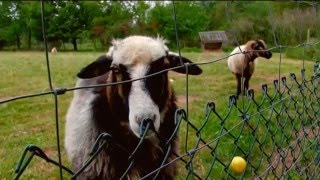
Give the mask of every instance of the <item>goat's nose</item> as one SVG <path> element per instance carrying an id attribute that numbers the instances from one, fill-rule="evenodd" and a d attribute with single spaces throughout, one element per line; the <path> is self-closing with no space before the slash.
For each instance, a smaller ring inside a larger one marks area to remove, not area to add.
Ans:
<path id="1" fill-rule="evenodd" d="M 134 115 L 131 116 L 130 125 L 131 128 L 135 135 L 140 138 L 142 134 L 147 133 L 147 136 L 150 135 L 151 132 L 155 132 L 159 131 L 160 125 L 160 114 L 155 113 L 151 112 L 145 112 L 143 113 L 138 113 Z"/>
<path id="2" fill-rule="evenodd" d="M 265 52 L 267 53 L 267 57 L 268 59 L 272 57 L 272 53 L 269 51 Z"/>
<path id="3" fill-rule="evenodd" d="M 135 116 L 135 120 L 139 125 L 143 120 L 148 119 L 153 122 L 156 120 L 156 115 L 151 113 L 149 114 L 145 114 L 141 116 L 137 115 Z"/>

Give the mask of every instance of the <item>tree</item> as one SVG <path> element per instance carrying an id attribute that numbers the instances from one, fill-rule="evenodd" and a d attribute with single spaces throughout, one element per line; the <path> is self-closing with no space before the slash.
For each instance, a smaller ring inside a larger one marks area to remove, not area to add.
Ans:
<path id="1" fill-rule="evenodd" d="M 19 50 L 21 47 L 21 36 L 23 32 L 23 29 L 21 28 L 22 24 L 20 13 L 20 3 L 22 2 L 2 2 L 1 5 L 1 9 L 3 12 L 1 19 L 4 23 L 2 26 L 1 31 L 2 37 L 0 38 L 8 44 L 15 44 Z"/>
<path id="2" fill-rule="evenodd" d="M 136 3 L 132 6 L 133 20 L 133 24 L 132 33 L 137 34 L 146 35 L 150 33 L 147 31 L 146 16 L 146 12 L 150 9 L 150 5 L 143 1 L 137 1 L 139 2 L 134 2 Z"/>
<path id="3" fill-rule="evenodd" d="M 78 49 L 77 44 L 77 40 L 82 32 L 87 29 L 88 29 L 88 22 L 86 17 L 88 16 L 87 12 L 85 10 L 84 12 L 83 3 L 81 2 L 63 2 L 59 1 L 61 2 L 56 3 L 57 13 L 52 16 L 50 20 L 50 25 L 48 29 L 48 38 L 52 41 L 61 40 L 64 42 L 68 40 L 70 40 L 73 45 L 74 50 L 77 51 Z"/>
<path id="4" fill-rule="evenodd" d="M 11 4 L 10 2 L 1 2 L 0 5 L 0 24 L 0 49 L 1 49 L 6 45 L 9 43 L 8 30 L 8 28 L 6 28 L 10 25 L 11 21 L 10 14 L 11 14 L 9 8 Z"/>
<path id="5" fill-rule="evenodd" d="M 41 15 L 41 2 L 37 1 L 39 2 L 24 2 L 25 5 L 29 5 L 26 3 L 29 3 L 30 8 L 27 8 L 28 13 L 26 14 L 30 14 L 30 17 L 26 16 L 26 21 L 30 21 L 29 24 L 28 29 L 32 30 L 31 31 L 31 38 L 35 40 L 35 41 L 39 43 L 43 42 L 43 33 Z M 47 31 L 49 27 L 50 29 L 51 24 L 51 20 L 54 15 L 55 15 L 57 11 L 56 8 L 54 0 L 53 2 L 49 1 L 51 2 L 45 2 L 44 5 L 44 22 L 43 22 L 46 29 Z"/>
<path id="6" fill-rule="evenodd" d="M 34 37 L 41 36 L 37 39 L 40 41 L 42 41 L 42 31 L 39 31 L 38 33 L 37 31 L 42 29 L 41 23 L 40 4 L 41 3 L 37 2 L 27 1 L 28 2 L 23 2 L 20 7 L 21 7 L 20 12 L 19 12 L 21 15 L 21 27 L 24 31 L 24 33 L 23 33 L 27 38 L 27 45 L 28 49 L 31 49 L 32 47 L 32 38 Z M 35 36 L 36 31 L 38 34 L 36 35 Z"/>
<path id="7" fill-rule="evenodd" d="M 176 10 L 178 34 L 183 46 L 199 46 L 199 39 L 198 32 L 206 30 L 208 23 L 208 18 L 205 11 L 200 3 L 194 2 L 184 3 L 186 2 L 176 2 Z M 146 24 L 148 24 L 150 31 L 164 36 L 170 41 L 170 45 L 175 46 L 176 38 L 174 16 L 172 3 L 168 4 L 156 3 L 155 7 L 150 10 L 147 15 L 147 20 Z"/>
<path id="8" fill-rule="evenodd" d="M 100 3 L 102 11 L 101 15 L 93 19 L 93 26 L 91 30 L 91 37 L 94 38 L 99 38 L 101 43 L 104 47 L 108 47 L 108 42 L 113 38 L 122 38 L 131 34 L 133 26 L 133 19 L 132 6 L 131 2 L 120 2 L 116 1 L 118 2 L 102 2 Z"/>

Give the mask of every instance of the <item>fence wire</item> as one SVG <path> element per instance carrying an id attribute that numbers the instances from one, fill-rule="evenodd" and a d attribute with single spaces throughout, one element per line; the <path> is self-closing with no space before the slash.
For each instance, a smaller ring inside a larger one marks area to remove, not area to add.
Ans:
<path id="1" fill-rule="evenodd" d="M 225 177 L 229 179 L 240 179 L 244 178 L 259 179 L 273 178 L 278 179 L 290 179 L 296 177 L 304 179 L 320 179 L 320 144 L 319 140 L 320 108 L 320 102 L 318 89 L 320 82 L 320 68 L 319 61 L 315 61 L 313 75 L 308 79 L 304 73 L 311 69 L 304 70 L 304 56 L 301 72 L 301 79 L 294 73 L 290 73 L 289 78 L 280 76 L 282 51 L 286 49 L 304 48 L 318 45 L 319 41 L 312 43 L 302 43 L 295 46 L 283 46 L 277 40 L 277 33 L 272 25 L 275 46 L 268 50 L 279 50 L 280 54 L 279 65 L 279 78 L 273 81 L 273 87 L 269 87 L 265 84 L 262 85 L 262 96 L 256 97 L 252 89 L 247 91 L 247 95 L 238 100 L 235 95 L 230 96 L 226 106 L 227 112 L 223 114 L 217 111 L 215 103 L 210 101 L 205 105 L 204 118 L 200 126 L 195 125 L 188 117 L 188 73 L 186 77 L 186 109 L 177 109 L 175 117 L 175 129 L 170 139 L 164 139 L 167 143 L 162 162 L 159 166 L 140 179 L 156 179 L 161 169 L 177 161 L 181 163 L 179 177 L 187 179 L 208 179 Z M 16 167 L 14 179 L 19 179 L 34 157 L 38 157 L 59 168 L 60 179 L 63 179 L 63 172 L 69 173 L 73 180 L 80 176 L 101 151 L 111 146 L 116 146 L 127 152 L 126 148 L 118 144 L 108 132 L 101 133 L 92 148 L 91 155 L 80 169 L 72 170 L 62 164 L 61 157 L 58 111 L 58 96 L 62 95 L 69 91 L 82 89 L 117 85 L 134 81 L 138 79 L 108 84 L 102 84 L 82 87 L 56 88 L 52 86 L 49 60 L 46 39 L 46 32 L 43 24 L 43 34 L 46 53 L 46 62 L 48 70 L 48 79 L 50 91 L 14 97 L 0 101 L 0 104 L 25 98 L 47 95 L 52 94 L 55 100 L 55 118 L 58 155 L 58 161 L 54 160 L 47 156 L 40 147 L 30 144 L 24 150 Z M 135 155 L 143 144 L 148 131 L 154 131 L 159 139 L 164 138 L 159 136 L 148 119 L 141 123 L 142 132 L 139 142 L 133 152 L 128 152 L 128 166 L 120 179 L 125 179 L 127 174 L 136 162 Z M 186 127 L 184 142 L 183 152 L 175 155 L 175 159 L 168 161 L 168 156 L 171 149 L 170 143 L 177 132 Z M 229 167 L 233 156 L 242 156 L 247 162 L 245 172 L 239 175 L 232 171 Z M 207 65 L 224 60 L 235 54 L 201 63 L 192 63 L 199 65 Z M 174 1 L 172 1 L 173 5 L 177 42 L 180 51 L 178 33 L 176 21 Z M 213 124 L 217 127 L 218 131 L 207 134 L 209 124 Z M 303 2 L 317 9 L 319 2 L 309 2 L 297 1 L 298 5 Z M 226 19 L 230 24 L 229 6 L 230 2 L 226 2 Z M 148 78 L 176 68 L 172 68 L 144 77 Z M 42 23 L 43 15 L 44 1 L 41 1 Z M 187 70 L 191 64 L 182 64 L 179 68 L 185 66 Z M 202 164 L 203 160 L 210 166 L 204 168 Z M 238 37 L 233 29 L 233 36 Z M 270 17 L 272 17 L 272 10 L 270 9 Z M 204 160 L 203 157 L 211 157 Z M 236 42 L 239 43 L 236 37 Z"/>

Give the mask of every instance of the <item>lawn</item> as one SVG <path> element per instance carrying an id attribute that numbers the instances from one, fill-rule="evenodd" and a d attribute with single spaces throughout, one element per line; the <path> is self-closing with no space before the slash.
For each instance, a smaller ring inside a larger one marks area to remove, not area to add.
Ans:
<path id="1" fill-rule="evenodd" d="M 14 175 L 14 168 L 27 144 L 39 145 L 50 158 L 57 160 L 57 149 L 55 125 L 55 118 L 54 99 L 52 95 L 44 95 L 0 104 L 0 179 L 11 179 Z M 251 166 L 242 177 L 250 177 L 256 168 L 261 174 L 269 164 L 261 153 L 261 147 L 257 144 L 257 140 L 265 142 L 263 147 L 270 156 L 276 151 L 271 142 L 281 142 L 282 136 L 286 136 L 290 141 L 293 137 L 290 132 L 300 124 L 285 122 L 286 131 L 281 130 L 276 123 L 272 124 L 271 134 L 266 133 L 260 118 L 253 118 L 250 125 L 243 123 L 235 128 L 232 133 L 222 137 L 219 142 L 215 141 L 211 146 L 216 148 L 214 156 L 209 148 L 204 148 L 197 153 L 193 162 L 194 171 L 202 177 L 206 176 L 222 178 L 229 173 L 235 177 L 241 176 L 228 171 L 225 167 L 231 160 L 233 155 L 245 155 L 239 149 L 243 149 L 248 154 L 248 162 Z M 188 101 L 189 121 L 199 129 L 204 122 L 205 118 L 205 106 L 207 102 L 213 101 L 220 116 L 225 117 L 228 112 L 228 99 L 236 90 L 236 79 L 228 69 L 226 60 L 200 66 L 204 72 L 201 76 L 189 76 Z M 0 52 L 0 101 L 12 97 L 49 91 L 49 86 L 44 52 Z M 49 54 L 52 83 L 54 88 L 64 87 L 69 88 L 74 86 L 76 79 L 76 73 L 85 65 L 94 60 L 103 53 L 99 52 L 60 52 L 56 54 Z M 258 101 L 262 100 L 261 84 L 267 84 L 269 93 L 274 93 L 273 80 L 279 78 L 279 54 L 274 53 L 273 59 L 269 60 L 259 59 L 250 86 L 255 92 L 255 97 Z M 201 131 L 201 137 L 208 143 L 227 131 L 221 131 L 222 126 L 229 130 L 241 122 L 238 111 L 233 107 L 227 120 L 223 123 L 215 116 L 210 116 L 207 123 Z M 59 173 L 58 168 L 36 157 L 28 167 L 23 175 L 23 179 L 59 179 Z M 72 91 L 58 97 L 59 128 L 62 151 L 62 161 L 67 167 L 71 167 L 63 149 L 63 144 L 65 115 L 72 96 Z M 173 81 L 172 85 L 177 95 L 179 108 L 187 109 L 186 96 L 186 76 L 170 72 L 170 77 Z M 197 146 L 196 130 L 189 127 L 188 134 L 186 123 L 182 123 L 179 131 L 181 138 L 181 154 Z M 280 76 L 287 76 L 287 82 L 290 83 L 289 73 L 295 73 L 300 82 L 302 61 L 289 59 L 282 55 Z M 208 62 L 228 54 L 222 53 L 181 53 L 195 62 Z M 313 73 L 313 62 L 304 61 L 307 80 Z M 241 108 L 247 107 L 249 103 L 247 99 L 240 99 L 237 105 Z M 187 172 L 181 163 L 181 177 L 185 176 Z M 207 171 L 212 163 L 213 165 L 212 172 Z M 68 173 L 64 173 L 64 177 L 69 177 Z M 288 146 L 289 141 L 281 146 Z M 237 136 L 238 142 L 234 141 Z M 188 137 L 188 142 L 184 141 Z"/>

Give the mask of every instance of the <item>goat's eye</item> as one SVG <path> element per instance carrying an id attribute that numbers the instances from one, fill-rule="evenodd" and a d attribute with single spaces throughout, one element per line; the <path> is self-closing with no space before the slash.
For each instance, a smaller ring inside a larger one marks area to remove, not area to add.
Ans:
<path id="1" fill-rule="evenodd" d="M 158 60 L 153 62 L 151 65 L 151 71 L 152 73 L 156 72 L 169 68 L 169 64 L 170 66 L 168 59 L 165 57 L 163 57 L 159 59 Z"/>
<path id="2" fill-rule="evenodd" d="M 112 65 L 110 68 L 113 72 L 119 74 L 117 73 L 122 73 L 126 72 L 126 67 L 124 65 L 120 64 L 121 65 Z"/>
<path id="3" fill-rule="evenodd" d="M 119 67 L 116 65 L 112 65 L 110 68 L 113 72 L 118 73 L 119 73 Z"/>

